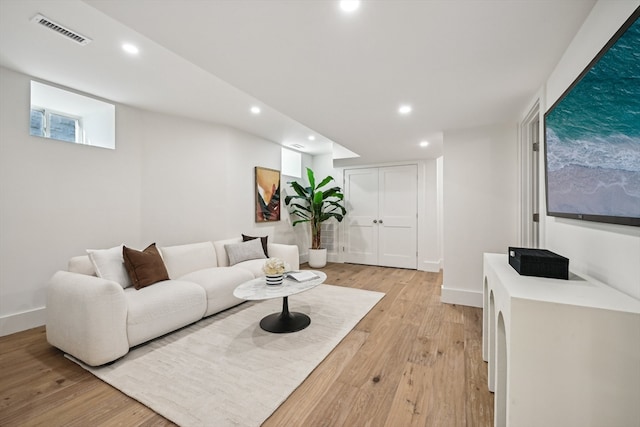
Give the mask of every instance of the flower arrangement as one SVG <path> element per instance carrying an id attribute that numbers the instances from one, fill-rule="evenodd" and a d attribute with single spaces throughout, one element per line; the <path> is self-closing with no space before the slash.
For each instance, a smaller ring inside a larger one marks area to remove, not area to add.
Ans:
<path id="1" fill-rule="evenodd" d="M 268 275 L 279 275 L 283 274 L 290 269 L 289 265 L 281 259 L 277 258 L 270 258 L 265 261 L 263 268 L 264 273 Z"/>

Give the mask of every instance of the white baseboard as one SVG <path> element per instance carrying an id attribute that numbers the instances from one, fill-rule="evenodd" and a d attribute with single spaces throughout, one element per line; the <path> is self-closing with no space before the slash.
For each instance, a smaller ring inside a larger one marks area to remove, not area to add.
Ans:
<path id="1" fill-rule="evenodd" d="M 423 260 L 418 267 L 418 270 L 422 271 L 433 272 L 438 272 L 442 269 L 442 265 L 441 261 L 433 261 Z"/>
<path id="2" fill-rule="evenodd" d="M 441 291 L 441 302 L 445 303 L 462 305 L 483 308 L 483 292 L 472 291 L 461 289 L 447 288 L 442 284 Z"/>
<path id="3" fill-rule="evenodd" d="M 0 336 L 4 336 L 41 326 L 46 323 L 46 307 L 43 307 L 10 315 L 0 317 Z"/>

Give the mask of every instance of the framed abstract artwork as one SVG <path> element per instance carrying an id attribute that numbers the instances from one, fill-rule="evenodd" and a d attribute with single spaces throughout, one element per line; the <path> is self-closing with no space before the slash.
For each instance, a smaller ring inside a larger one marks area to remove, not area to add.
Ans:
<path id="1" fill-rule="evenodd" d="M 280 171 L 261 167 L 255 167 L 255 222 L 265 222 L 280 221 L 280 187 L 281 175 Z"/>

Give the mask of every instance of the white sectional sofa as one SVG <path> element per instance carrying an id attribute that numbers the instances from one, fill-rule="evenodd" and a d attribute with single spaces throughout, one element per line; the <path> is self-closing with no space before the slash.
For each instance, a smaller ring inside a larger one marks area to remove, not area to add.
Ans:
<path id="1" fill-rule="evenodd" d="M 68 271 L 59 271 L 54 274 L 47 287 L 47 339 L 50 344 L 91 366 L 98 366 L 115 360 L 128 353 L 130 348 L 180 328 L 243 302 L 233 296 L 233 291 L 239 284 L 264 274 L 262 270 L 266 255 L 257 256 L 256 244 L 262 246 L 259 239 L 245 242 L 240 238 L 158 248 L 170 280 L 162 280 L 140 289 L 125 284 L 127 278 L 99 277 L 104 269 L 96 261 L 95 254 L 73 257 L 69 262 Z M 268 256 L 283 259 L 293 269 L 299 269 L 298 246 L 268 243 Z M 112 253 L 117 253 L 118 248 L 111 248 Z"/>

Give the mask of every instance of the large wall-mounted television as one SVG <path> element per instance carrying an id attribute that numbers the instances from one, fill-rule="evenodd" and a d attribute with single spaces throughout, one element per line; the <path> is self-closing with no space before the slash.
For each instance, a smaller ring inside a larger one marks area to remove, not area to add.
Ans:
<path id="1" fill-rule="evenodd" d="M 631 16 L 552 107 L 544 114 L 547 215 L 591 221 L 640 226 L 640 7 Z"/>

